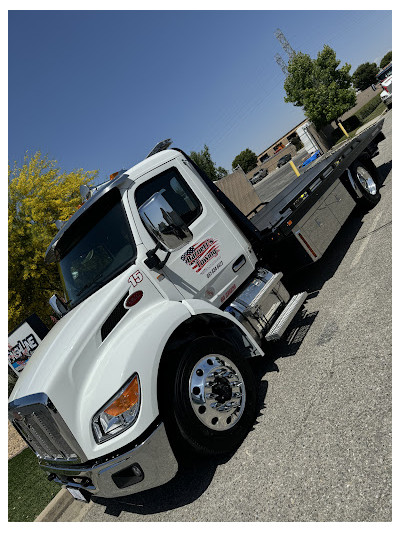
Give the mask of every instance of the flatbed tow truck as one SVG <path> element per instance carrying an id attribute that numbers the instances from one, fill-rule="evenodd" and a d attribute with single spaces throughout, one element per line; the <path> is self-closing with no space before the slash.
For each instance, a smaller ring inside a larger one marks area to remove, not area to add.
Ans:
<path id="1" fill-rule="evenodd" d="M 283 272 L 301 268 L 320 259 L 357 203 L 370 210 L 380 199 L 378 174 L 371 158 L 378 154 L 378 143 L 383 140 L 382 120 L 319 159 L 269 203 L 258 206 L 252 213 L 243 214 L 181 149 L 169 149 L 170 141 L 160 143 L 143 161 L 92 190 L 81 190 L 86 202 L 61 228 L 46 250 L 46 262 L 58 262 L 64 289 L 63 299 L 54 294 L 50 302 L 59 319 L 32 356 L 9 398 L 9 419 L 29 445 L 51 481 L 64 484 L 75 498 L 88 500 L 92 494 L 110 498 L 142 491 L 168 482 L 177 472 L 176 446 L 202 454 L 222 454 L 235 451 L 253 425 L 257 413 L 256 384 L 247 358 L 268 354 L 268 342 L 280 339 L 308 296 L 304 291 L 291 297 L 282 282 Z"/>

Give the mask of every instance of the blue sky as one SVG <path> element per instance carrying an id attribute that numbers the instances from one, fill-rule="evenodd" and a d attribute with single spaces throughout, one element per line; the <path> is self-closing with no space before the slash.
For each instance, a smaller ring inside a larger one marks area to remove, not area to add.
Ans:
<path id="1" fill-rule="evenodd" d="M 302 110 L 284 102 L 284 76 L 274 57 L 276 53 L 288 59 L 273 33 L 277 28 L 281 29 L 293 48 L 315 57 L 325 43 L 332 47 L 341 61 L 352 64 L 352 71 L 363 62 L 379 61 L 392 47 L 391 11 L 157 11 L 9 11 L 9 161 L 21 161 L 26 150 L 33 153 L 38 150 L 57 160 L 64 171 L 79 168 L 86 170 L 99 169 L 102 179 L 122 168 L 128 168 L 142 159 L 160 139 L 171 138 L 176 146 L 188 152 L 201 150 L 206 143 L 215 162 L 229 170 L 234 157 L 247 147 L 258 154 L 304 118 Z"/>

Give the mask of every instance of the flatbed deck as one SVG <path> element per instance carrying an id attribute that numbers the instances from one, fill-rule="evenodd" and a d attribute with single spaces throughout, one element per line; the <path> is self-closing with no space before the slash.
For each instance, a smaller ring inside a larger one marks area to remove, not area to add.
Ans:
<path id="1" fill-rule="evenodd" d="M 352 139 L 346 141 L 335 150 L 329 152 L 323 156 L 313 165 L 280 192 L 269 202 L 260 206 L 260 210 L 249 219 L 264 238 L 278 228 L 285 234 L 286 232 L 285 222 L 290 218 L 292 226 L 298 220 L 303 217 L 305 212 L 311 208 L 331 185 L 338 179 L 355 160 L 377 137 L 381 131 L 384 119 L 382 119 Z"/>

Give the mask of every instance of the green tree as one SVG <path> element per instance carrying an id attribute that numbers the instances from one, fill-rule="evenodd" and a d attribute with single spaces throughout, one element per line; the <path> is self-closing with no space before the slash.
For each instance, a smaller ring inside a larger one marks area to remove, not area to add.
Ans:
<path id="1" fill-rule="evenodd" d="M 55 220 L 67 220 L 77 209 L 80 203 L 79 185 L 88 184 L 98 175 L 96 171 L 85 172 L 81 169 L 67 173 L 62 171 L 56 166 L 57 162 L 50 160 L 39 152 L 31 156 L 26 154 L 22 166 L 18 167 L 17 163 L 9 167 L 8 176 L 9 181 L 8 196 L 8 286 L 9 332 L 34 312 L 47 324 L 51 325 L 50 315 L 52 311 L 47 301 L 54 292 L 63 293 L 56 265 L 44 263 L 44 255 L 47 247 L 58 230 L 55 225 Z"/>
<path id="2" fill-rule="evenodd" d="M 352 82 L 354 87 L 359 90 L 365 90 L 373 84 L 377 82 L 376 77 L 379 69 L 376 63 L 371 63 L 367 62 L 358 66 L 354 72 L 352 76 Z"/>
<path id="3" fill-rule="evenodd" d="M 248 172 L 257 166 L 257 155 L 253 151 L 247 148 L 236 156 L 232 163 L 232 169 L 240 165 L 240 166 L 246 174 Z"/>
<path id="4" fill-rule="evenodd" d="M 220 179 L 227 175 L 228 175 L 228 173 L 226 169 L 220 166 L 216 169 L 217 175 L 217 179 Z"/>
<path id="5" fill-rule="evenodd" d="M 314 124 L 317 129 L 335 120 L 356 104 L 356 92 L 351 86 L 351 77 L 349 73 L 351 66 L 347 63 L 339 69 L 340 61 L 336 58 L 336 54 L 333 49 L 326 45 L 319 53 L 316 59 L 312 59 L 309 55 L 298 52 L 294 54 L 288 65 L 288 75 L 285 81 L 284 86 L 286 93 L 285 102 L 291 102 L 296 106 L 303 107 L 304 113 Z"/>
<path id="6" fill-rule="evenodd" d="M 380 68 L 381 69 L 385 67 L 387 65 L 392 61 L 392 51 L 391 51 L 386 54 L 385 55 L 382 59 L 379 66 Z"/>
<path id="7" fill-rule="evenodd" d="M 208 146 L 204 144 L 204 149 L 200 152 L 191 151 L 190 155 L 191 159 L 205 172 L 212 181 L 216 181 L 226 175 L 227 175 L 227 171 L 222 167 L 217 168 L 211 157 L 211 155 Z"/>

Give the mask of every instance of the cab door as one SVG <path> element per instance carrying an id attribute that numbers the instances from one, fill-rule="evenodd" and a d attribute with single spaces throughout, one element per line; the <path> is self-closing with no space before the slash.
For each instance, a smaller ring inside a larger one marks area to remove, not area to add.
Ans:
<path id="1" fill-rule="evenodd" d="M 206 299 L 220 307 L 229 297 L 254 270 L 256 258 L 249 244 L 208 189 L 182 160 L 177 158 L 136 181 L 133 196 L 130 201 L 134 201 L 136 211 L 155 193 L 161 193 L 167 202 L 186 224 L 192 233 L 191 241 L 173 250 L 162 272 L 177 289 L 184 299 L 193 298 Z M 150 236 L 142 222 L 139 219 L 139 230 L 143 237 L 143 241 L 150 249 L 155 247 L 156 241 Z M 162 261 L 166 254 L 158 250 L 157 254 Z"/>

